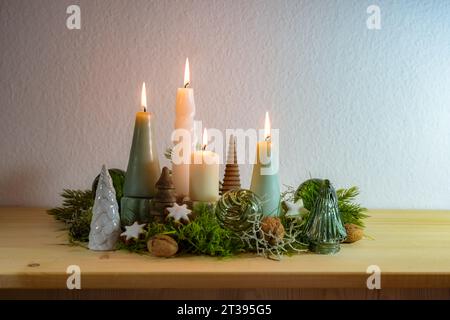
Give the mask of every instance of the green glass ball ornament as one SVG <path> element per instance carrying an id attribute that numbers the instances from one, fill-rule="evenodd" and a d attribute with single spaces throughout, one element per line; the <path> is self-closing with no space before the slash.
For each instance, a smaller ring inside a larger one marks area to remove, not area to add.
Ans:
<path id="1" fill-rule="evenodd" d="M 222 227 L 229 229 L 235 232 L 240 232 L 248 230 L 254 225 L 250 216 L 257 214 L 262 214 L 262 203 L 260 198 L 256 194 L 249 190 L 245 189 L 235 189 L 225 192 L 219 200 L 217 204 L 215 213 L 218 220 Z"/>
<path id="2" fill-rule="evenodd" d="M 294 203 L 301 199 L 303 202 L 305 208 L 310 211 L 320 194 L 321 190 L 323 187 L 325 182 L 321 179 L 313 178 L 315 179 L 309 179 L 303 182 L 297 189 L 294 194 Z"/>

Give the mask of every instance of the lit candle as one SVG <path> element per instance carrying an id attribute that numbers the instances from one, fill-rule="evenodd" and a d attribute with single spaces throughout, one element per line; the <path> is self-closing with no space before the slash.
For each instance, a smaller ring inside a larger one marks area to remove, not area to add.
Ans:
<path id="1" fill-rule="evenodd" d="M 186 58 L 184 78 L 184 87 L 177 90 L 176 105 L 176 112 L 175 129 L 183 129 L 188 131 L 191 139 L 189 145 L 191 148 L 193 144 L 194 116 L 195 112 L 194 92 L 192 88 L 190 88 L 190 77 L 189 60 Z M 173 163 L 172 168 L 173 181 L 178 198 L 182 198 L 189 195 L 189 165 L 187 162 L 177 163 L 178 164 Z M 188 160 L 192 150 L 183 150 L 186 154 L 181 153 L 180 156 L 182 158 L 187 155 Z M 178 141 L 174 141 L 176 144 Z"/>
<path id="2" fill-rule="evenodd" d="M 190 175 L 190 183 L 189 194 L 191 201 L 212 202 L 217 201 L 219 197 L 219 155 L 214 152 L 206 150 L 208 142 L 207 132 L 205 127 L 203 135 L 203 145 L 202 150 L 195 151 L 191 154 Z"/>
<path id="3" fill-rule="evenodd" d="M 269 118 L 268 112 L 266 112 L 265 122 L 264 137 L 263 141 L 258 142 L 257 147 L 257 154 L 256 163 L 254 164 L 250 189 L 262 199 L 263 214 L 275 216 L 279 214 L 280 196 L 280 189 L 278 173 L 278 161 L 278 154 L 273 147 L 271 139 L 270 119 Z"/>
<path id="4" fill-rule="evenodd" d="M 160 168 L 153 126 L 153 114 L 147 111 L 147 100 L 145 83 L 143 83 L 141 95 L 141 106 L 142 110 L 136 113 L 135 123 L 132 144 L 130 152 L 128 165 L 124 184 L 123 197 L 121 203 L 121 221 L 127 225 L 136 221 L 145 222 L 149 220 L 149 208 L 150 202 L 156 191 L 155 184 L 160 174 Z"/>

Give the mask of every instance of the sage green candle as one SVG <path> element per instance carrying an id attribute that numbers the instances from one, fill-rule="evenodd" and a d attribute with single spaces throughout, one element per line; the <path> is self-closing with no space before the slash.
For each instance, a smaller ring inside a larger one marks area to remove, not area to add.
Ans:
<path id="1" fill-rule="evenodd" d="M 135 124 L 133 138 L 125 180 L 124 187 L 124 196 L 136 198 L 152 198 L 156 192 L 155 184 L 161 173 L 156 145 L 155 143 L 154 132 L 152 122 L 153 115 L 149 112 L 143 111 L 136 114 Z"/>
<path id="2" fill-rule="evenodd" d="M 147 101 L 145 83 L 143 83 L 141 97 L 141 104 L 143 111 L 136 114 L 135 124 L 132 143 L 127 170 L 125 178 L 123 196 L 121 200 L 121 210 L 120 214 L 122 226 L 128 226 L 137 221 L 141 223 L 146 223 L 153 220 L 152 207 L 152 199 L 156 192 L 155 184 L 160 175 L 160 169 L 152 122 L 153 116 L 150 112 L 147 112 Z"/>
<path id="3" fill-rule="evenodd" d="M 263 215 L 278 216 L 280 209 L 280 186 L 278 174 L 278 154 L 273 147 L 271 139 L 270 119 L 269 118 L 268 112 L 266 112 L 264 134 L 265 140 L 257 143 L 257 151 L 256 162 L 253 168 L 253 170 L 250 190 L 252 191 L 260 197 L 262 201 Z"/>
<path id="4" fill-rule="evenodd" d="M 263 215 L 276 216 L 279 214 L 280 198 L 280 186 L 278 173 L 273 166 L 272 160 L 276 155 L 272 153 L 271 142 L 269 141 L 262 141 L 257 144 L 257 160 L 254 165 L 253 170 L 250 190 L 252 191 L 260 197 L 262 201 Z M 263 162 L 261 158 L 265 158 Z M 271 161 L 267 161 L 268 158 Z"/>

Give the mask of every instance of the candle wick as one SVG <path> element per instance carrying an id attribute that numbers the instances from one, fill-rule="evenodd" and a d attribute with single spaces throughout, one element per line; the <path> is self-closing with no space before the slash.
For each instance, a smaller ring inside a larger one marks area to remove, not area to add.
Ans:
<path id="1" fill-rule="evenodd" d="M 205 151 L 207 146 L 206 143 L 204 146 L 203 144 L 202 150 Z"/>
<path id="2" fill-rule="evenodd" d="M 144 110 L 142 111 L 147 112 L 147 108 L 148 107 L 144 106 L 143 107 Z"/>
<path id="3" fill-rule="evenodd" d="M 271 140 L 271 136 L 270 135 L 266 137 L 265 140 L 265 141 L 270 142 Z"/>
<path id="4" fill-rule="evenodd" d="M 190 82 L 187 82 L 184 86 L 184 88 L 186 88 L 190 87 Z"/>

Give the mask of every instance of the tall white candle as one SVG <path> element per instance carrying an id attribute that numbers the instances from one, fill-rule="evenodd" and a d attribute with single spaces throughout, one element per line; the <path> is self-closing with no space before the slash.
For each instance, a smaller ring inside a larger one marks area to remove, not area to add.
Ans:
<path id="1" fill-rule="evenodd" d="M 193 142 L 194 119 L 195 111 L 194 93 L 192 88 L 190 88 L 190 79 L 189 60 L 186 59 L 184 79 L 184 87 L 177 90 L 176 103 L 176 110 L 175 129 L 182 129 L 186 130 L 190 133 L 191 143 L 189 144 L 192 148 Z M 177 164 L 173 163 L 172 170 L 173 180 L 177 196 L 181 198 L 189 195 L 189 163 L 183 163 Z M 189 156 L 192 150 L 185 150 Z M 176 144 L 178 141 L 174 141 Z M 183 157 L 182 153 L 180 156 Z"/>
<path id="2" fill-rule="evenodd" d="M 211 202 L 217 201 L 219 197 L 219 155 L 214 152 L 206 150 L 207 143 L 208 141 L 206 129 L 205 128 L 203 136 L 203 146 L 202 150 L 194 151 L 191 156 L 190 173 L 190 198 L 192 201 Z"/>

